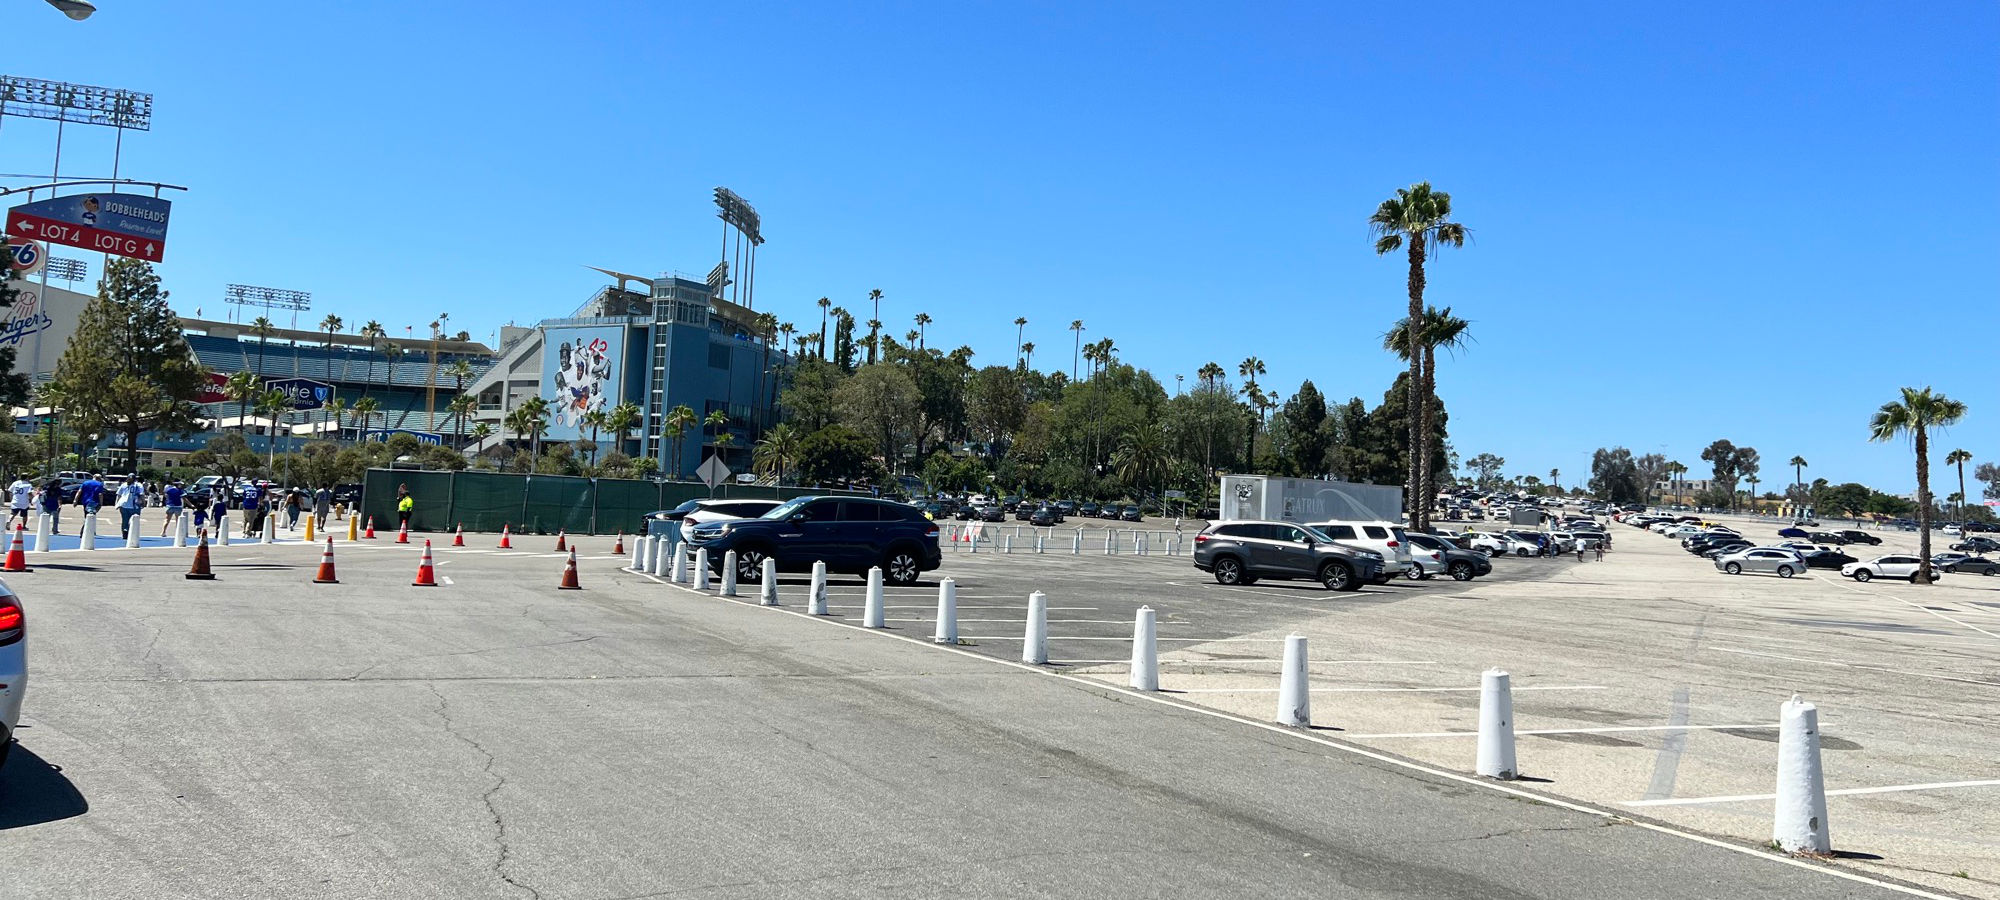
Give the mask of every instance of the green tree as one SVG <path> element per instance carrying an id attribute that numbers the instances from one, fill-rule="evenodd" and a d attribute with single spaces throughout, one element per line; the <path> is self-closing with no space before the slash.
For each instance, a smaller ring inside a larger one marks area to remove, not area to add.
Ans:
<path id="1" fill-rule="evenodd" d="M 834 401 L 835 391 L 846 376 L 837 367 L 813 357 L 800 357 L 792 368 L 790 385 L 781 393 L 780 402 L 791 418 L 810 431 L 820 429 L 833 422 L 835 416 Z"/>
<path id="2" fill-rule="evenodd" d="M 523 412 L 525 431 L 531 442 L 530 452 L 531 458 L 539 460 L 541 453 L 541 441 L 548 429 L 549 404 L 546 399 L 540 396 L 530 396 L 522 401 L 519 407 Z"/>
<path id="3" fill-rule="evenodd" d="M 1608 449 L 1600 448 L 1593 454 L 1591 477 L 1588 484 L 1589 492 L 1597 499 L 1619 504 L 1636 502 L 1644 498 L 1644 491 L 1638 467 L 1629 449 L 1622 447 Z"/>
<path id="4" fill-rule="evenodd" d="M 883 292 L 877 288 L 869 291 L 868 298 L 873 305 L 871 318 L 869 322 L 868 352 L 867 363 L 872 364 L 878 362 L 877 349 L 881 325 L 880 318 L 880 303 L 884 296 Z"/>
<path id="5" fill-rule="evenodd" d="M 616 442 L 614 452 L 623 454 L 626 441 L 632 428 L 639 424 L 643 416 L 643 411 L 639 405 L 631 401 L 624 401 L 611 409 L 607 417 L 606 426 Z"/>
<path id="6" fill-rule="evenodd" d="M 584 413 L 580 418 L 580 424 L 590 427 L 590 442 L 593 466 L 596 462 L 598 453 L 598 439 L 600 430 L 608 424 L 608 415 L 606 411 L 601 409 L 593 409 Z"/>
<path id="7" fill-rule="evenodd" d="M 1144 496 L 1149 490 L 1161 484 L 1172 463 L 1163 429 L 1156 427 L 1142 427 L 1126 435 L 1113 459 L 1117 476 L 1133 489 L 1135 496 Z"/>
<path id="8" fill-rule="evenodd" d="M 1505 466 L 1505 458 L 1489 453 L 1482 453 L 1466 461 L 1466 465 L 1477 472 L 1476 483 L 1481 489 L 1492 490 L 1498 486 L 1501 474 Z"/>
<path id="9" fill-rule="evenodd" d="M 1899 399 L 1886 403 L 1870 418 L 1870 440 L 1885 442 L 1903 435 L 1911 436 L 1915 451 L 1917 483 L 1916 509 L 1920 547 L 1920 563 L 1916 583 L 1932 583 L 1930 522 L 1932 506 L 1929 484 L 1929 431 L 1947 428 L 1961 421 L 1967 412 L 1966 405 L 1926 387 L 1919 389 L 1904 387 Z"/>
<path id="10" fill-rule="evenodd" d="M 283 425 L 281 421 L 283 414 L 291 410 L 292 406 L 289 396 L 281 391 L 273 389 L 260 392 L 255 400 L 255 413 L 266 422 L 267 470 L 276 472 L 275 465 L 276 448 Z"/>
<path id="11" fill-rule="evenodd" d="M 697 425 L 699 420 L 692 408 L 682 403 L 672 408 L 663 419 L 663 433 L 670 435 L 673 464 L 672 477 L 677 480 L 682 477 L 682 450 L 687 430 Z"/>
<path id="12" fill-rule="evenodd" d="M 256 372 L 245 370 L 230 374 L 223 385 L 223 394 L 238 405 L 239 419 L 239 431 L 247 435 L 248 421 L 250 414 L 250 404 L 262 393 L 262 380 Z"/>
<path id="13" fill-rule="evenodd" d="M 360 439 L 365 441 L 372 417 L 381 407 L 377 398 L 364 396 L 353 404 L 352 409 L 353 414 L 360 420 Z"/>
<path id="14" fill-rule="evenodd" d="M 1437 350 L 1441 348 L 1454 351 L 1467 345 L 1470 323 L 1453 315 L 1451 308 L 1425 307 L 1416 335 L 1410 333 L 1411 318 L 1401 319 L 1384 337 L 1385 348 L 1408 361 L 1408 354 L 1414 349 L 1420 353 L 1420 374 L 1423 382 L 1418 391 L 1424 403 L 1419 411 L 1418 434 L 1419 457 L 1425 462 L 1416 473 L 1417 482 L 1414 497 L 1421 501 L 1412 505 L 1413 525 L 1421 529 L 1429 528 L 1429 511 L 1436 492 L 1436 478 L 1428 463 L 1434 445 L 1432 432 L 1437 400 L 1435 379 Z"/>
<path id="15" fill-rule="evenodd" d="M 139 436 L 146 431 L 183 436 L 202 426 L 195 400 L 205 383 L 205 374 L 183 336 L 180 321 L 171 310 L 151 266 L 142 260 L 118 257 L 106 265 L 98 296 L 89 302 L 79 318 L 76 332 L 57 365 L 55 376 L 67 390 L 71 415 L 81 432 L 116 431 L 125 434 L 128 470 L 136 471 Z"/>
<path id="16" fill-rule="evenodd" d="M 798 466 L 801 481 L 824 485 L 835 482 L 848 482 L 868 479 L 880 473 L 880 467 L 872 458 L 872 441 L 845 425 L 833 425 L 806 436 L 800 443 Z"/>
<path id="17" fill-rule="evenodd" d="M 477 398 L 472 394 L 459 393 L 453 397 L 447 405 L 446 410 L 454 424 L 454 447 L 462 452 L 465 442 L 464 437 L 466 424 L 470 415 L 477 409 Z"/>
<path id="18" fill-rule="evenodd" d="M 718 409 L 709 411 L 703 418 L 701 424 L 705 442 L 720 447 L 726 444 L 726 440 L 729 436 L 722 433 L 721 429 L 729 424 L 729 416 L 722 410 Z"/>
<path id="19" fill-rule="evenodd" d="M 834 311 L 835 317 L 834 360 L 843 372 L 852 373 L 856 368 L 856 344 L 854 338 L 855 320 L 850 312 L 837 307 Z"/>
<path id="20" fill-rule="evenodd" d="M 798 461 L 802 435 L 788 423 L 780 423 L 765 433 L 764 437 L 756 442 L 753 452 L 753 468 L 758 474 L 772 477 L 775 483 L 782 484 L 787 470 Z"/>
<path id="21" fill-rule="evenodd" d="M 1462 247 L 1467 233 L 1462 223 L 1451 220 L 1452 200 L 1450 193 L 1434 190 L 1427 181 L 1397 191 L 1395 196 L 1381 202 L 1367 222 L 1376 238 L 1374 248 L 1378 255 L 1405 249 L 1408 263 L 1406 321 L 1417 322 L 1424 320 L 1425 266 L 1433 254 L 1442 247 Z M 1412 392 L 1405 402 L 1417 411 L 1431 409 L 1419 395 L 1424 391 L 1422 336 L 1419 329 L 1408 329 L 1403 354 L 1409 366 L 1407 388 Z M 1427 445 L 1422 433 L 1424 414 L 1410 416 L 1407 445 L 1418 449 L 1408 459 L 1407 488 L 1413 496 L 1423 489 L 1421 466 Z M 1428 509 L 1428 502 L 1410 504 L 1413 513 Z"/>
<path id="22" fill-rule="evenodd" d="M 1326 458 L 1330 434 L 1325 426 L 1328 417 L 1325 400 L 1311 380 L 1306 380 L 1285 404 L 1280 414 L 1287 426 L 1288 438 L 1285 466 L 1289 474 L 1302 477 L 1316 477 L 1327 472 Z"/>
<path id="23" fill-rule="evenodd" d="M 917 422 L 920 397 L 916 384 L 901 367 L 885 364 L 878 364 L 860 370 L 841 384 L 835 397 L 843 422 L 875 439 L 882 459 L 890 471 L 894 471 L 899 449 L 911 436 Z"/>

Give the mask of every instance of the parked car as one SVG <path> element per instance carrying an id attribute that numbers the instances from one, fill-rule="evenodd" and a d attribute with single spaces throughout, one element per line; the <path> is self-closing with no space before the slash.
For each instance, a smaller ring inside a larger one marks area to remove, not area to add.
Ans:
<path id="1" fill-rule="evenodd" d="M 1121 507 L 1115 503 L 1105 503 L 1100 506 L 1098 516 L 1103 519 L 1116 520 L 1120 518 L 1120 511 Z"/>
<path id="2" fill-rule="evenodd" d="M 1077 507 L 1077 514 L 1084 517 L 1097 517 L 1100 512 L 1100 506 L 1094 502 L 1086 502 Z"/>
<path id="3" fill-rule="evenodd" d="M 1949 549 L 1969 553 L 1982 553 L 2000 551 L 2000 542 L 1989 538 L 1981 537 L 1970 537 L 1950 545 Z"/>
<path id="4" fill-rule="evenodd" d="M 1844 544 L 1858 544 L 1879 545 L 1883 542 L 1880 537 L 1864 531 L 1848 529 L 1836 532 L 1845 538 Z"/>
<path id="5" fill-rule="evenodd" d="M 1825 544 L 1837 546 L 1843 546 L 1848 543 L 1843 534 L 1836 532 L 1810 532 L 1807 539 L 1817 544 Z"/>
<path id="6" fill-rule="evenodd" d="M 761 516 L 780 505 L 780 501 L 763 499 L 695 499 L 687 501 L 671 510 L 653 512 L 646 517 L 650 521 L 666 521 L 678 523 L 682 541 L 691 539 L 694 528 L 703 523 Z"/>
<path id="7" fill-rule="evenodd" d="M 1809 533 L 1805 529 L 1794 526 L 1783 528 L 1778 531 L 1778 536 L 1789 538 L 1797 538 L 1804 539 L 1809 537 Z"/>
<path id="8" fill-rule="evenodd" d="M 1387 562 L 1382 573 L 1378 574 L 1379 583 L 1386 583 L 1394 575 L 1406 573 L 1413 561 L 1404 529 L 1398 524 L 1378 520 L 1374 521 L 1332 521 L 1309 523 L 1309 527 L 1321 532 L 1334 541 L 1372 551 L 1382 555 Z"/>
<path id="9" fill-rule="evenodd" d="M 1433 552 L 1440 556 L 1441 571 L 1451 576 L 1454 580 L 1466 581 L 1491 573 L 1491 561 L 1483 554 L 1463 549 L 1444 537 L 1406 532 L 1408 539 L 1415 547 Z"/>
<path id="10" fill-rule="evenodd" d="M 1709 545 L 1697 555 L 1713 560 L 1722 556 L 1753 548 L 1755 547 L 1754 543 L 1747 540 L 1736 540 Z"/>
<path id="11" fill-rule="evenodd" d="M 1030 520 L 1033 514 L 1041 506 L 1025 502 L 1021 502 L 1014 509 L 1016 520 L 1025 522 Z"/>
<path id="12" fill-rule="evenodd" d="M 1466 549 L 1491 556 L 1511 554 L 1514 542 L 1505 536 L 1484 532 L 1467 532 L 1464 536 Z"/>
<path id="13" fill-rule="evenodd" d="M 1861 582 L 1866 582 L 1876 578 L 1905 578 L 1915 582 L 1921 565 L 1920 557 L 1912 555 L 1887 555 L 1863 562 L 1848 563 L 1841 568 L 1841 574 Z M 1933 574 L 1940 571 L 1933 566 Z"/>
<path id="14" fill-rule="evenodd" d="M 1967 556 L 1963 554 L 1936 554 L 1932 559 L 1934 567 L 1942 568 L 1945 572 L 1957 574 L 1975 574 L 1986 576 L 2000 574 L 2000 562 L 1982 557 Z"/>
<path id="15" fill-rule="evenodd" d="M 1142 507 L 1136 504 L 1128 504 L 1121 508 L 1119 518 L 1124 521 L 1137 523 L 1143 521 L 1143 512 Z"/>
<path id="16" fill-rule="evenodd" d="M 1385 556 L 1374 551 L 1342 544 L 1314 528 L 1283 522 L 1238 521 L 1211 525 L 1195 536 L 1193 563 L 1198 570 L 1211 573 L 1220 585 L 1251 584 L 1262 578 L 1315 580 L 1331 591 L 1355 591 L 1364 583 L 1386 581 Z"/>
<path id="17" fill-rule="evenodd" d="M 1003 506 L 996 504 L 980 507 L 976 514 L 977 520 L 985 522 L 1004 523 L 1006 519 L 1006 512 Z"/>
<path id="18" fill-rule="evenodd" d="M 1038 527 L 1052 527 L 1059 521 L 1055 511 L 1054 507 L 1045 505 L 1036 508 L 1029 513 L 1028 520 L 1031 525 Z"/>
<path id="19" fill-rule="evenodd" d="M 25 636 L 25 612 L 21 601 L 6 584 L 0 582 L 0 765 L 4 765 L 13 741 L 13 734 L 18 725 L 28 676 Z"/>
<path id="20" fill-rule="evenodd" d="M 780 571 L 809 571 L 814 561 L 825 561 L 830 572 L 861 574 L 879 565 L 888 584 L 914 584 L 922 572 L 936 569 L 941 563 L 937 525 L 907 505 L 869 498 L 805 496 L 784 502 L 758 518 L 717 521 L 696 526 L 689 541 L 694 548 L 707 548 L 711 567 L 719 571 L 727 551 L 736 550 L 738 582 L 760 583 L 764 559 L 774 559 Z"/>
<path id="21" fill-rule="evenodd" d="M 1807 571 L 1808 567 L 1803 557 L 1796 551 L 1786 548 L 1747 546 L 1741 549 L 1720 554 L 1714 561 L 1717 569 L 1732 575 L 1738 575 L 1748 572 L 1775 574 L 1782 578 L 1789 578 Z"/>
<path id="22" fill-rule="evenodd" d="M 1802 554 L 1808 568 L 1841 569 L 1849 563 L 1857 562 L 1857 558 L 1832 548 L 1826 548 Z"/>

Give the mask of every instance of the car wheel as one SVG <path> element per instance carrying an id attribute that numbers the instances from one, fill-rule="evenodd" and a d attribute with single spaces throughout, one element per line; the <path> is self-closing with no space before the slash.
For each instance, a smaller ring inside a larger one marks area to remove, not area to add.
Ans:
<path id="1" fill-rule="evenodd" d="M 921 572 L 919 559 L 915 551 L 905 548 L 898 548 L 890 551 L 883 565 L 884 579 L 887 583 L 897 585 L 911 585 L 916 583 Z"/>
<path id="2" fill-rule="evenodd" d="M 747 548 L 737 553 L 737 581 L 747 584 L 756 584 L 761 581 L 763 561 L 769 556 L 762 548 Z"/>
<path id="3" fill-rule="evenodd" d="M 1522 548 L 1517 551 L 1517 555 L 1521 558 L 1528 558 L 1532 552 L 1525 548 Z"/>
<path id="4" fill-rule="evenodd" d="M 1410 580 L 1422 580 L 1429 577 L 1420 564 L 1412 564 L 1404 573 L 1406 578 Z"/>
<path id="5" fill-rule="evenodd" d="M 1344 563 L 1330 562 L 1322 566 L 1318 574 L 1318 579 L 1327 590 L 1344 592 L 1359 589 L 1355 573 Z"/>
<path id="6" fill-rule="evenodd" d="M 1741 566 L 1737 563 L 1732 562 L 1725 565 L 1724 571 L 1731 575 L 1741 575 Z"/>
<path id="7" fill-rule="evenodd" d="M 1220 557 L 1213 564 L 1213 575 L 1217 583 L 1225 585 L 1234 585 L 1240 583 L 1243 575 L 1241 565 L 1234 557 Z"/>
<path id="8" fill-rule="evenodd" d="M 1463 582 L 1471 580 L 1474 576 L 1470 563 L 1460 561 L 1452 564 L 1449 568 L 1449 573 L 1454 580 Z"/>
<path id="9" fill-rule="evenodd" d="M 1789 566 L 1780 566 L 1777 571 L 1778 577 L 1789 579 L 1795 574 L 1793 568 Z"/>
<path id="10" fill-rule="evenodd" d="M 1852 577 L 1859 582 L 1869 582 L 1872 578 L 1872 573 L 1864 569 L 1856 571 Z"/>

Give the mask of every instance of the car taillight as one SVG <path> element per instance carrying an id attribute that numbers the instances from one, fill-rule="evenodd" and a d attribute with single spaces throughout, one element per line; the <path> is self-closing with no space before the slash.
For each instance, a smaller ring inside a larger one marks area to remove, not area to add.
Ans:
<path id="1" fill-rule="evenodd" d="M 1196 544 L 1204 544 L 1210 537 L 1210 535 L 1206 533 L 1201 533 L 1196 535 L 1194 539 Z"/>
<path id="2" fill-rule="evenodd" d="M 939 527 L 933 523 L 927 529 L 925 536 L 928 537 L 937 537 L 940 533 Z"/>
<path id="3" fill-rule="evenodd" d="M 1399 543 L 1394 540 L 1388 541 L 1386 546 L 1392 549 L 1398 547 Z"/>
<path id="4" fill-rule="evenodd" d="M 12 596 L 0 596 L 0 645 L 7 645 L 16 642 L 23 636 L 25 628 L 24 612 Z"/>

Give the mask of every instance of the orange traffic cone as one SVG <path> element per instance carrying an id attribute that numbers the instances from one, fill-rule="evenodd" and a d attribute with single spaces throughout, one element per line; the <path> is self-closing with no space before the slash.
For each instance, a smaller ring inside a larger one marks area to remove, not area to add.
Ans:
<path id="1" fill-rule="evenodd" d="M 398 536 L 395 542 L 401 544 L 406 544 L 410 543 L 408 534 L 407 523 L 405 522 L 400 525 L 399 529 Z"/>
<path id="2" fill-rule="evenodd" d="M 17 525 L 10 547 L 6 555 L 4 566 L 0 566 L 0 571 L 11 573 L 24 573 L 33 571 L 27 566 L 25 556 L 24 525 Z"/>
<path id="3" fill-rule="evenodd" d="M 457 547 L 465 547 L 462 524 L 460 523 L 455 532 L 452 546 Z"/>
<path id="4" fill-rule="evenodd" d="M 567 549 L 566 538 L 566 532 L 559 530 L 558 539 L 555 548 L 555 552 L 563 552 Z"/>
<path id="5" fill-rule="evenodd" d="M 372 516 L 368 517 L 365 531 L 362 537 L 365 539 L 376 539 L 375 528 Z"/>
<path id="6" fill-rule="evenodd" d="M 199 533 L 199 539 L 192 565 L 190 571 L 185 574 L 185 578 L 192 580 L 214 580 L 215 576 L 211 569 L 209 545 L 207 539 L 206 529 L 202 529 Z"/>
<path id="7" fill-rule="evenodd" d="M 622 529 L 618 533 L 617 540 L 612 551 L 613 555 L 617 555 L 621 556 L 625 554 L 623 542 Z"/>
<path id="8" fill-rule="evenodd" d="M 503 531 L 498 544 L 498 549 L 511 549 L 510 526 L 503 524 Z"/>
<path id="9" fill-rule="evenodd" d="M 439 586 L 436 580 L 430 542 L 427 538 L 424 547 L 424 551 L 416 578 L 412 586 Z"/>
<path id="10" fill-rule="evenodd" d="M 339 582 L 336 576 L 333 545 L 333 540 L 329 537 L 326 542 L 326 546 L 313 583 L 318 584 L 338 584 Z"/>
<path id="11" fill-rule="evenodd" d="M 563 590 L 581 590 L 578 578 L 576 552 L 571 550 L 559 588 Z"/>

